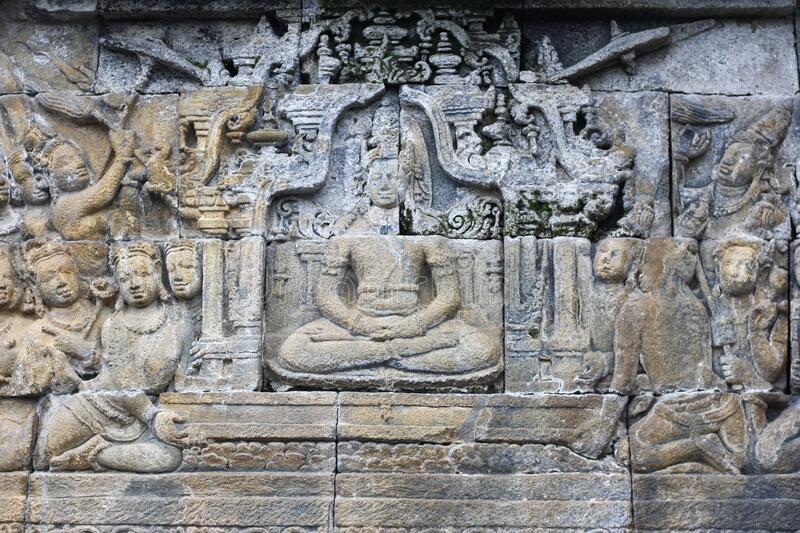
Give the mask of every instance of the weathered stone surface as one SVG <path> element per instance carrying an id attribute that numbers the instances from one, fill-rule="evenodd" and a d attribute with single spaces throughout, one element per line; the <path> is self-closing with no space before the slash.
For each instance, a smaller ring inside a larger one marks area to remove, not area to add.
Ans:
<path id="1" fill-rule="evenodd" d="M 336 398 L 335 393 L 293 392 L 287 393 L 167 393 L 160 396 L 160 408 L 181 417 L 187 433 L 188 446 L 183 452 L 182 470 L 258 470 L 304 472 L 335 472 Z"/>
<path id="2" fill-rule="evenodd" d="M 625 398 L 614 395 L 594 395 L 572 396 L 548 395 L 522 396 L 500 395 L 452 395 L 341 393 L 339 401 L 339 422 L 337 430 L 340 442 L 349 440 L 381 442 L 448 444 L 453 443 L 497 443 L 510 442 L 518 444 L 537 443 L 564 446 L 586 457 L 597 458 L 609 452 L 626 402 Z"/>
<path id="3" fill-rule="evenodd" d="M 131 89 L 155 93 L 184 91 L 204 86 L 244 86 L 265 84 L 269 86 L 282 87 L 299 81 L 299 59 L 300 27 L 299 20 L 291 21 L 276 16 L 276 11 L 260 10 L 256 24 L 251 20 L 238 21 L 168 22 L 160 21 L 145 23 L 118 22 L 104 26 L 99 42 L 100 48 L 96 90 L 101 91 L 121 91 Z M 197 18 L 196 9 L 191 18 Z"/>
<path id="4" fill-rule="evenodd" d="M 0 448 L 0 472 L 6 472 L 18 470 L 28 470 L 31 462 L 38 417 L 36 411 L 36 404 L 30 400 L 2 399 L 0 403 Z M 11 521 L 11 519 L 4 520 L 0 517 L 0 521 Z"/>
<path id="5" fill-rule="evenodd" d="M 252 473 L 178 473 L 166 475 L 104 474 L 99 484 L 97 474 L 31 474 L 27 522 L 37 526 L 67 524 L 153 527 L 192 526 L 235 528 L 269 527 L 273 526 L 298 527 L 302 531 L 326 531 L 329 527 L 329 518 L 333 504 L 333 476 L 329 474 Z"/>
<path id="6" fill-rule="evenodd" d="M 97 48 L 98 30 L 96 25 L 13 23 L 0 22 L 0 75 L 0 94 L 9 93 L 32 93 L 63 90 L 83 92 L 90 92 L 94 83 L 98 52 Z"/>
<path id="7" fill-rule="evenodd" d="M 786 15 L 791 13 L 794 3 L 790 0 L 695 0 L 691 1 L 681 0 L 524 0 L 524 9 L 562 9 L 566 10 L 577 9 L 589 12 L 609 10 L 615 12 L 626 10 L 642 13 L 655 12 L 660 14 L 690 16 L 717 15 L 739 16 L 744 15 L 755 16 L 778 15 Z"/>
<path id="8" fill-rule="evenodd" d="M 670 234 L 667 214 L 669 190 L 665 152 L 667 140 L 666 98 L 662 95 L 598 95 L 566 85 L 514 84 L 507 89 L 463 90 L 453 86 L 403 87 L 400 92 L 402 108 L 402 168 L 412 176 L 404 206 L 408 231 L 424 234 L 439 234 L 454 238 L 499 238 L 502 234 L 549 236 L 569 235 L 591 237 L 604 234 L 641 237 Z M 495 119 L 483 121 L 484 114 Z"/>
<path id="9" fill-rule="evenodd" d="M 694 531 L 698 530 L 751 531 L 791 531 L 796 529 L 800 511 L 797 476 L 765 475 L 744 476 L 684 474 L 633 474 L 634 525 L 638 531 Z"/>
<path id="10" fill-rule="evenodd" d="M 800 224 L 797 6 L 793 0 L 568 0 L 432 1 L 332 0 L 8 0 L 0 13 L 0 533 L 581 533 L 647 531 L 794 531 L 800 521 L 797 489 L 800 455 L 800 274 L 795 228 Z"/>
<path id="11" fill-rule="evenodd" d="M 740 98 L 689 96 L 672 96 L 671 103 L 673 175 L 673 212 L 676 235 L 709 239 L 719 239 L 727 236 L 750 235 L 762 238 L 789 239 L 791 235 L 791 219 L 796 216 L 796 180 L 793 175 L 795 162 L 800 154 L 796 102 L 790 98 Z"/>
<path id="12" fill-rule="evenodd" d="M 337 476 L 336 527 L 348 531 L 357 531 L 361 528 L 376 528 L 380 531 L 403 527 L 415 532 L 432 528 L 451 528 L 455 531 L 464 531 L 464 523 L 474 527 L 508 528 L 513 531 L 525 530 L 535 523 L 537 528 L 567 529 L 585 531 L 600 527 L 613 531 L 629 528 L 631 524 L 629 479 L 627 474 L 608 475 L 594 474 L 553 474 L 539 475 L 469 476 L 440 474 L 422 475 L 373 474 L 341 474 Z"/>
<path id="13" fill-rule="evenodd" d="M 502 259 L 499 242 L 451 241 L 436 237 L 340 237 L 329 241 L 301 241 L 269 247 L 267 309 L 285 309 L 283 313 L 267 313 L 265 355 L 273 387 L 314 386 L 330 388 L 427 389 L 484 387 L 493 383 L 503 369 L 500 321 L 502 314 Z"/>
<path id="14" fill-rule="evenodd" d="M 18 533 L 24 530 L 23 524 L 25 520 L 25 502 L 26 498 L 28 474 L 23 472 L 14 472 L 10 473 L 0 473 L 0 531 L 11 533 Z"/>
<path id="15" fill-rule="evenodd" d="M 751 20 L 721 19 L 690 20 L 686 22 L 667 18 L 644 18 L 637 12 L 637 16 L 619 16 L 618 12 L 608 16 L 595 17 L 591 22 L 581 18 L 557 16 L 541 17 L 534 12 L 524 20 L 523 69 L 556 77 L 557 73 L 577 83 L 588 83 L 593 89 L 632 91 L 660 90 L 683 93 L 718 94 L 794 94 L 798 86 L 798 75 L 794 50 L 793 24 L 790 18 L 763 18 Z M 635 50 L 629 60 L 624 53 L 629 49 Z M 714 15 L 708 10 L 695 16 Z M 686 6 L 701 4 L 687 1 Z M 623 31 L 631 32 L 614 38 Z M 523 70 L 522 80 L 529 75 Z"/>

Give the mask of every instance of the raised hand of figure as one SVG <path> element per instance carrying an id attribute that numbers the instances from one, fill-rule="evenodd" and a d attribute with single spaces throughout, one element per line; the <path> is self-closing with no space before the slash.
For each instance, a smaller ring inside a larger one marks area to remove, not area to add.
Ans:
<path id="1" fill-rule="evenodd" d="M 705 153 L 710 146 L 711 140 L 711 132 L 707 129 L 700 129 L 687 125 L 680 132 L 677 149 L 676 153 L 690 160 L 699 157 Z"/>
<path id="2" fill-rule="evenodd" d="M 742 359 L 730 353 L 723 353 L 721 357 L 721 369 L 726 382 L 732 385 L 740 385 L 745 383 L 747 374 L 749 373 L 749 369 L 747 363 Z"/>
<path id="3" fill-rule="evenodd" d="M 187 372 L 193 375 L 197 374 L 202 366 L 204 358 L 209 352 L 206 345 L 195 342 L 190 349 L 189 361 L 187 367 Z"/>
<path id="4" fill-rule="evenodd" d="M 72 333 L 52 329 L 45 326 L 41 330 L 50 335 L 54 336 L 53 347 L 70 356 L 82 358 L 93 351 L 93 347 L 91 343 L 80 336 Z"/>
<path id="5" fill-rule="evenodd" d="M 763 305 L 758 305 L 752 309 L 750 316 L 750 328 L 759 331 L 766 331 L 769 327 L 776 313 L 777 308 L 775 306 L 771 309 Z"/>
<path id="6" fill-rule="evenodd" d="M 188 428 L 179 429 L 177 425 L 185 423 L 185 419 L 174 413 L 160 411 L 155 416 L 153 422 L 153 430 L 157 438 L 164 443 L 179 447 L 188 446 L 189 436 Z"/>
<path id="7" fill-rule="evenodd" d="M 114 129 L 109 132 L 109 139 L 113 150 L 117 158 L 129 160 L 133 158 L 135 146 L 135 136 L 134 132 L 128 130 Z"/>

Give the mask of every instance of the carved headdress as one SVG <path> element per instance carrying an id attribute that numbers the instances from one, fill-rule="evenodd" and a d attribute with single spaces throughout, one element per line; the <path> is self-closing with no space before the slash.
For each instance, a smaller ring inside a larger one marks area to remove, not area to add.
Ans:
<path id="1" fill-rule="evenodd" d="M 140 242 L 122 243 L 114 243 L 111 248 L 110 255 L 110 263 L 113 268 L 117 267 L 120 260 L 136 256 L 142 256 L 156 263 L 160 266 L 161 262 L 161 255 L 157 246 L 153 242 L 139 241 Z"/>
<path id="2" fill-rule="evenodd" d="M 40 262 L 53 257 L 62 256 L 71 262 L 75 262 L 67 246 L 63 242 L 56 240 L 37 239 L 26 242 L 23 249 L 23 253 L 26 265 L 30 271 Z"/>
<path id="3" fill-rule="evenodd" d="M 771 111 L 762 116 L 747 128 L 734 134 L 731 139 L 731 142 L 745 142 L 763 145 L 771 149 L 773 149 L 781 143 L 787 134 L 792 118 L 792 110 L 790 104 L 785 104 L 776 109 Z"/>

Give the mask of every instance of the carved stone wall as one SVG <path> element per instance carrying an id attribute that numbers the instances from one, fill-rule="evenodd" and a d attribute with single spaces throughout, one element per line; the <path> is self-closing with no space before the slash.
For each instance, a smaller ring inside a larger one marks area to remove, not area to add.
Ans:
<path id="1" fill-rule="evenodd" d="M 404 3 L 330 0 L 7 0 L 0 8 L 0 533 L 478 533 L 677 531 L 796 531 L 800 526 L 800 113 L 795 0 L 523 0 Z"/>

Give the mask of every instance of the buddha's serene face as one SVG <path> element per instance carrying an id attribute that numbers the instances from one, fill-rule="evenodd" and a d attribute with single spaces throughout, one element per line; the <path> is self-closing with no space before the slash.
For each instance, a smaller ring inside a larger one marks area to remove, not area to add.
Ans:
<path id="1" fill-rule="evenodd" d="M 750 183 L 755 176 L 757 161 L 757 148 L 753 143 L 738 142 L 734 142 L 727 147 L 720 161 L 715 170 L 715 177 L 718 182 L 726 185 L 737 186 L 746 185 Z"/>
<path id="2" fill-rule="evenodd" d="M 157 278 L 158 270 L 155 263 L 146 255 L 137 255 L 121 257 L 118 262 L 115 274 L 123 301 L 129 306 L 142 308 L 148 306 L 154 302 L 158 294 L 158 285 Z"/>
<path id="3" fill-rule="evenodd" d="M 89 185 L 91 181 L 91 173 L 80 151 L 74 146 L 66 142 L 55 147 L 51 153 L 49 159 L 49 168 L 54 184 L 59 190 L 67 192 L 75 191 L 83 189 Z"/>
<path id="4" fill-rule="evenodd" d="M 613 239 L 609 239 L 604 241 L 600 244 L 595 257 L 594 266 L 596 277 L 600 280 L 606 282 L 621 282 L 625 280 L 630 262 L 631 254 L 629 243 L 623 240 Z"/>
<path id="5" fill-rule="evenodd" d="M 187 300 L 195 297 L 200 293 L 202 286 L 202 274 L 201 265 L 194 251 L 189 249 L 177 249 L 169 252 L 166 256 L 166 264 L 169 282 L 173 293 L 177 298 Z"/>
<path id="6" fill-rule="evenodd" d="M 367 184 L 367 191 L 372 204 L 384 209 L 390 209 L 396 207 L 399 202 L 399 186 L 397 161 L 392 159 L 376 160 L 370 166 Z"/>
<path id="7" fill-rule="evenodd" d="M 726 249 L 720 257 L 720 280 L 723 291 L 727 294 L 736 296 L 748 293 L 754 289 L 757 275 L 757 252 L 753 247 L 747 246 L 733 246 Z"/>
<path id="8" fill-rule="evenodd" d="M 13 272 L 12 266 L 8 257 L 4 254 L 0 254 L 0 308 L 7 308 L 13 303 L 16 298 L 17 290 L 16 279 Z"/>
<path id="9" fill-rule="evenodd" d="M 71 258 L 63 253 L 59 253 L 38 261 L 33 268 L 35 283 L 46 305 L 53 307 L 66 307 L 77 301 L 80 294 L 80 280 L 77 266 Z"/>

